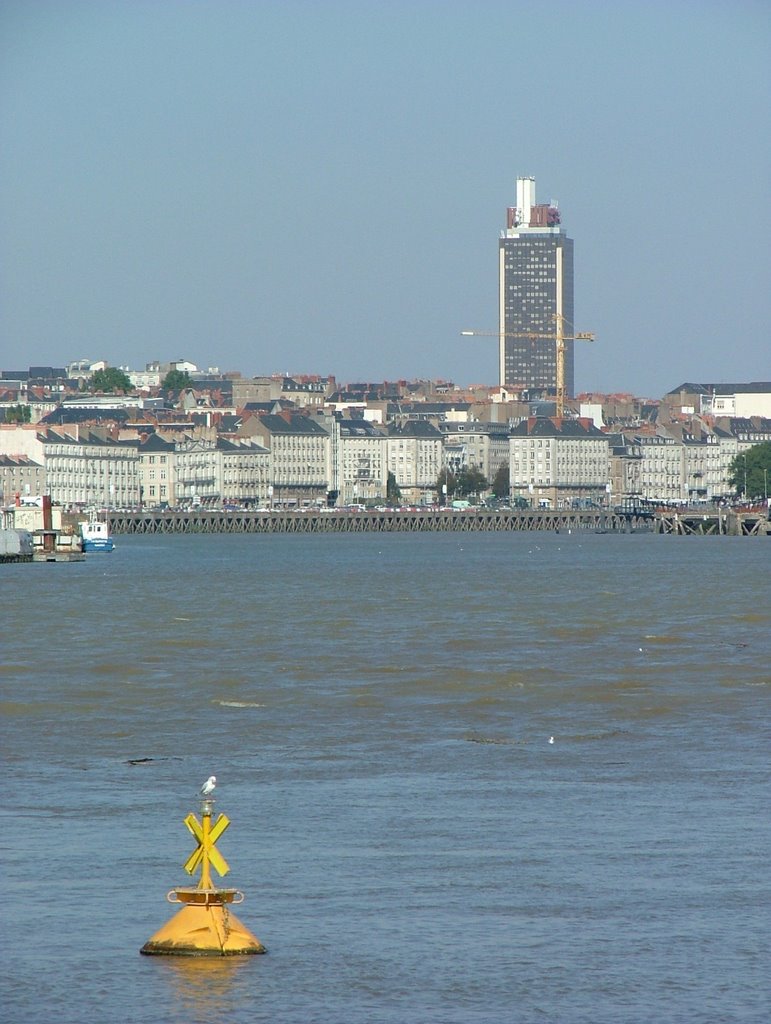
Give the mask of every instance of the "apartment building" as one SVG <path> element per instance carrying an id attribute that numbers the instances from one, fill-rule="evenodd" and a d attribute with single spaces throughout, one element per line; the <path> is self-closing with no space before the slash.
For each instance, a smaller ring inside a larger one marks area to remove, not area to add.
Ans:
<path id="1" fill-rule="evenodd" d="M 364 419 L 351 420 L 342 419 L 335 422 L 339 432 L 338 459 L 339 471 L 337 476 L 339 489 L 339 503 L 345 505 L 363 502 L 375 502 L 384 500 L 387 492 L 388 462 L 388 437 L 383 429 Z"/>
<path id="2" fill-rule="evenodd" d="M 153 433 L 138 446 L 139 469 L 141 489 L 141 503 L 149 508 L 163 504 L 174 506 L 178 504 L 177 493 L 177 480 L 176 451 L 174 442 Z"/>
<path id="3" fill-rule="evenodd" d="M 271 471 L 271 455 L 268 449 L 253 439 L 241 438 L 218 438 L 216 445 L 217 452 L 221 461 L 222 501 L 223 505 L 234 504 L 246 507 L 255 507 L 266 506 L 270 499 Z"/>
<path id="4" fill-rule="evenodd" d="M 555 508 L 569 507 L 576 500 L 589 500 L 606 504 L 609 466 L 609 438 L 588 420 L 571 420 L 533 417 L 512 428 L 509 440 L 510 464 L 510 489 L 512 497 L 525 497 L 536 507 Z"/>
<path id="5" fill-rule="evenodd" d="M 435 487 L 443 466 L 442 433 L 428 421 L 408 420 L 401 423 L 391 423 L 387 429 L 388 472 L 392 472 L 405 501 L 416 504 L 433 500 Z"/>
<path id="6" fill-rule="evenodd" d="M 463 469 L 477 469 L 491 485 L 499 470 L 510 463 L 509 438 L 510 429 L 508 423 L 478 422 L 453 423 L 445 422 L 439 424 L 438 428 L 442 434 L 446 468 L 456 475 Z"/>
<path id="7" fill-rule="evenodd" d="M 217 450 L 217 441 L 207 438 L 186 438 L 175 442 L 176 498 L 177 503 L 185 505 L 191 504 L 209 506 L 216 506 L 220 503 L 222 491 L 222 463 Z"/>
<path id="8" fill-rule="evenodd" d="M 21 497 L 47 494 L 46 475 L 44 466 L 25 455 L 6 455 L 0 454 L 0 503 L 7 505 L 13 504 L 17 494 Z"/>
<path id="9" fill-rule="evenodd" d="M 276 507 L 298 507 L 315 504 L 326 504 L 329 486 L 328 469 L 328 451 L 331 435 L 313 418 L 286 412 L 253 417 L 243 426 L 249 429 L 254 439 L 270 453 L 270 483 L 272 504 Z"/>
<path id="10" fill-rule="evenodd" d="M 140 498 L 140 483 L 139 460 L 136 442 L 116 440 L 106 433 L 69 427 L 67 431 L 55 431 L 51 429 L 41 436 L 48 489 L 53 502 L 66 506 L 82 506 L 104 508 L 124 508 L 138 505 Z"/>
<path id="11" fill-rule="evenodd" d="M 712 433 L 700 438 L 684 438 L 682 445 L 681 480 L 683 497 L 689 501 L 703 501 L 725 496 L 729 491 L 728 480 L 729 464 L 735 453 L 730 450 L 735 447 L 728 438 L 722 440 L 718 435 Z"/>
<path id="12" fill-rule="evenodd" d="M 682 474 L 683 461 L 682 452 L 682 443 L 675 438 L 658 435 L 636 435 L 634 441 L 639 448 L 641 458 L 640 469 L 640 492 L 643 497 L 649 500 L 662 503 L 681 502 L 686 497 Z"/>

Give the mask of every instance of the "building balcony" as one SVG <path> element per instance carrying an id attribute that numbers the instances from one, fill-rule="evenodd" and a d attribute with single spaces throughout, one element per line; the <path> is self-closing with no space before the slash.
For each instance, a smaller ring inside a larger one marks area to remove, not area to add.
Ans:
<path id="1" fill-rule="evenodd" d="M 199 486 L 201 487 L 214 486 L 216 482 L 216 477 L 213 476 L 209 477 L 195 475 L 191 477 L 178 477 L 178 483 L 183 486 Z"/>

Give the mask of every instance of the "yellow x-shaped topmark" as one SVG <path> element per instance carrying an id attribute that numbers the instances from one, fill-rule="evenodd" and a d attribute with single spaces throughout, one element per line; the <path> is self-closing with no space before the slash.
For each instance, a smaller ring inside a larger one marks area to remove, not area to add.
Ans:
<path id="1" fill-rule="evenodd" d="M 230 869 L 227 862 L 214 845 L 227 828 L 230 822 L 226 815 L 220 814 L 210 828 L 206 852 L 210 863 L 221 876 L 227 874 Z M 199 845 L 184 864 L 184 868 L 188 874 L 193 874 L 200 865 L 204 854 L 204 829 L 194 814 L 190 813 L 184 820 L 184 822 L 193 836 L 197 839 Z"/>

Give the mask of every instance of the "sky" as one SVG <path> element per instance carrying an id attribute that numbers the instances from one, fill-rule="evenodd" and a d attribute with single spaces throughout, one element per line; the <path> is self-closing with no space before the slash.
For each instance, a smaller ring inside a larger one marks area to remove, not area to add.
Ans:
<path id="1" fill-rule="evenodd" d="M 576 343 L 576 389 L 658 398 L 682 382 L 745 382 L 771 379 L 771 202 L 771 5 L 764 0 L 380 0 L 0 0 L 0 370 L 92 359 L 141 370 L 149 361 L 181 360 L 247 374 L 333 374 L 340 382 L 443 378 L 461 384 L 497 384 L 497 337 L 460 337 L 463 329 L 496 332 L 498 240 L 519 176 L 535 176 L 538 202 L 558 199 L 564 229 L 575 242 L 575 330 L 595 332 L 595 344 Z"/>

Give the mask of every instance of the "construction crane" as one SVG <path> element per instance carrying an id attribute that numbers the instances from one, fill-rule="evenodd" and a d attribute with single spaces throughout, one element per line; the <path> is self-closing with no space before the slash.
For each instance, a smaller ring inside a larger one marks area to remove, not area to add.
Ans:
<path id="1" fill-rule="evenodd" d="M 572 334 L 565 334 L 563 325 L 567 322 L 565 317 L 555 313 L 556 329 L 555 333 L 463 330 L 461 336 L 483 336 L 503 338 L 511 337 L 516 338 L 525 338 L 533 340 L 550 340 L 556 342 L 556 416 L 561 418 L 564 414 L 565 394 L 565 341 L 583 341 L 592 342 L 596 339 L 593 332 L 576 332 Z"/>

